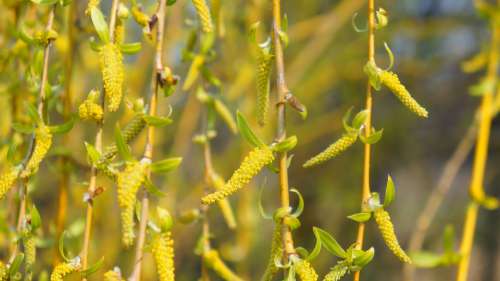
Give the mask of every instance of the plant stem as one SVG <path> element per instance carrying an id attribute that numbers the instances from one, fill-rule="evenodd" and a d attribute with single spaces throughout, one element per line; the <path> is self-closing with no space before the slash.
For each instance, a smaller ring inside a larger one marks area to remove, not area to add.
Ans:
<path id="1" fill-rule="evenodd" d="M 82 267 L 83 271 L 87 268 L 88 262 L 88 256 L 91 232 L 93 220 L 93 198 L 92 198 L 97 187 L 97 177 L 98 171 L 96 166 L 92 164 L 91 170 L 91 174 L 87 193 L 89 197 L 87 200 L 86 221 L 85 225 L 83 246 L 81 251 Z M 110 12 L 109 29 L 109 33 L 110 41 L 114 43 L 114 38 L 116 22 L 117 12 L 118 8 L 119 0 L 112 0 L 112 3 Z M 103 114 L 103 118 L 98 122 L 98 126 L 96 134 L 95 139 L 94 145 L 97 151 L 102 152 L 103 145 L 102 141 L 103 129 L 105 117 Z M 105 92 L 101 96 L 101 100 L 100 102 L 103 109 L 105 108 Z M 87 280 L 84 276 L 81 280 Z"/>
<path id="2" fill-rule="evenodd" d="M 485 197 L 483 186 L 484 176 L 487 157 L 490 133 L 490 129 L 492 120 L 492 109 L 494 94 L 493 89 L 489 89 L 483 95 L 480 107 L 480 120 L 477 135 L 472 174 L 469 191 L 472 200 L 467 209 L 463 231 L 462 242 L 460 246 L 460 253 L 462 257 L 459 263 L 456 280 L 459 281 L 466 281 L 468 273 L 470 257 L 474 239 L 474 235 L 479 206 L 476 200 L 481 199 Z M 492 34 L 488 65 L 485 80 L 495 82 L 497 78 L 498 61 L 499 55 L 498 51 L 500 36 L 500 30 L 492 19 L 491 26 Z"/>
<path id="3" fill-rule="evenodd" d="M 368 0 L 368 61 L 375 61 L 375 36 L 374 32 L 375 28 L 375 0 Z M 370 172 L 371 150 L 371 145 L 367 143 L 364 147 L 363 178 L 361 207 L 370 196 Z M 371 132 L 372 106 L 372 88 L 370 82 L 367 82 L 366 101 L 365 108 L 367 111 L 367 116 L 364 127 L 366 137 L 370 136 Z M 362 249 L 364 240 L 365 227 L 365 223 L 359 223 L 356 244 L 357 249 Z M 354 273 L 354 281 L 360 281 L 360 270 Z"/>
<path id="4" fill-rule="evenodd" d="M 157 18 L 156 46 L 155 57 L 155 62 L 153 72 L 151 93 L 150 93 L 148 114 L 154 117 L 157 113 L 157 103 L 159 84 L 159 79 L 160 73 L 164 70 L 162 57 L 163 51 L 166 5 L 166 0 L 159 0 L 156 14 Z M 141 271 L 143 256 L 143 250 L 146 236 L 146 232 L 149 209 L 149 200 L 147 191 L 144 190 L 141 202 L 141 216 L 139 230 L 139 235 L 137 239 L 134 268 L 130 280 L 133 281 L 139 281 L 141 278 Z M 144 154 L 144 158 L 152 160 L 153 156 L 154 140 L 155 130 L 154 126 L 148 126 L 147 136 Z M 146 176 L 148 180 L 151 178 L 151 171 L 148 169 Z"/>
<path id="5" fill-rule="evenodd" d="M 272 36 L 274 45 L 276 68 L 276 86 L 278 98 L 277 110 L 278 112 L 276 141 L 280 141 L 286 139 L 286 104 L 285 97 L 289 92 L 285 78 L 285 71 L 283 55 L 283 51 L 279 35 L 281 28 L 281 13 L 280 0 L 273 0 L 273 27 Z M 289 209 L 289 191 L 288 180 L 287 153 L 284 152 L 279 154 L 279 174 L 280 194 L 281 208 L 285 209 Z M 284 261 L 287 262 L 289 256 L 295 254 L 295 249 L 291 230 L 288 225 L 282 223 L 282 234 L 284 254 Z"/>

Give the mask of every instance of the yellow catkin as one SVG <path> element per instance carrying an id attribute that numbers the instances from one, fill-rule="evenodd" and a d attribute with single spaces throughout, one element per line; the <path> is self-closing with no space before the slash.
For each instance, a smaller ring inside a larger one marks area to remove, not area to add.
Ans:
<path id="1" fill-rule="evenodd" d="M 139 7 L 134 5 L 131 9 L 131 12 L 132 16 L 136 22 L 140 25 L 144 27 L 148 25 L 150 19 L 148 15 L 141 11 Z"/>
<path id="2" fill-rule="evenodd" d="M 400 100 L 402 104 L 408 108 L 411 111 L 420 117 L 427 118 L 428 114 L 427 110 L 418 103 L 411 95 L 406 88 L 400 81 L 398 77 L 395 73 L 388 71 L 381 71 L 379 74 L 380 82 L 384 85 Z"/>
<path id="3" fill-rule="evenodd" d="M 226 198 L 219 200 L 217 203 L 225 221 L 227 225 L 230 229 L 235 229 L 237 225 L 234 213 L 229 201 L 227 198 Z M 214 172 L 214 173 L 211 174 L 211 178 L 212 186 L 213 186 L 215 190 L 220 190 L 224 187 L 225 183 L 223 178 Z"/>
<path id="4" fill-rule="evenodd" d="M 7 171 L 0 176 L 0 199 L 3 199 L 6 193 L 10 190 L 14 183 L 17 178 L 19 171 L 17 168 L 13 167 L 9 167 Z"/>
<path id="5" fill-rule="evenodd" d="M 275 261 L 277 257 L 281 256 L 283 251 L 281 233 L 281 224 L 276 224 L 274 229 L 272 238 L 270 254 L 266 268 L 261 281 L 272 281 L 279 269 L 276 265 Z"/>
<path id="6" fill-rule="evenodd" d="M 347 266 L 337 265 L 331 269 L 329 273 L 326 274 L 323 280 L 324 281 L 338 281 L 347 274 L 348 270 L 348 268 Z"/>
<path id="7" fill-rule="evenodd" d="M 115 41 L 117 44 L 121 44 L 124 42 L 125 38 L 125 26 L 122 20 L 121 19 L 117 19 L 114 35 Z"/>
<path id="8" fill-rule="evenodd" d="M 95 90 L 91 90 L 84 102 L 79 106 L 78 112 L 81 119 L 86 120 L 101 121 L 103 117 L 103 109 L 100 104 L 97 103 L 97 101 L 99 96 L 99 92 Z"/>
<path id="9" fill-rule="evenodd" d="M 379 208 L 374 211 L 374 217 L 383 238 L 385 242 L 388 247 L 394 254 L 396 256 L 402 261 L 407 263 L 411 263 L 411 259 L 404 251 L 401 247 L 397 239 L 391 219 L 389 213 L 382 208 Z"/>
<path id="10" fill-rule="evenodd" d="M 4 263 L 0 261 L 0 281 L 7 281 L 8 279 L 8 268 Z"/>
<path id="11" fill-rule="evenodd" d="M 270 80 L 271 70 L 273 59 L 273 55 L 269 51 L 259 48 L 259 53 L 257 59 L 256 81 L 257 85 L 257 115 L 258 123 L 262 126 L 266 124 L 269 105 L 270 87 Z"/>
<path id="12" fill-rule="evenodd" d="M 316 281 L 318 280 L 318 276 L 315 270 L 309 262 L 305 260 L 298 260 L 295 264 L 295 270 L 301 281 Z"/>
<path id="13" fill-rule="evenodd" d="M 211 14 L 208 6 L 206 2 L 206 0 L 192 0 L 193 4 L 195 8 L 200 21 L 203 32 L 209 33 L 213 31 L 213 24 Z"/>
<path id="14" fill-rule="evenodd" d="M 183 85 L 182 90 L 185 91 L 189 90 L 194 83 L 197 79 L 199 75 L 201 66 L 204 64 L 205 60 L 205 56 L 200 54 L 194 57 L 187 74 Z"/>
<path id="15" fill-rule="evenodd" d="M 134 231 L 134 210 L 136 199 L 136 193 L 144 181 L 146 169 L 147 168 L 146 161 L 132 161 L 126 163 L 125 169 L 119 173 L 116 178 L 118 189 L 118 202 L 121 209 L 122 231 L 122 241 L 125 246 L 130 246 L 133 244 L 135 236 Z"/>
<path id="16" fill-rule="evenodd" d="M 229 180 L 224 186 L 223 188 L 202 198 L 202 204 L 211 204 L 216 202 L 232 194 L 237 191 L 250 182 L 255 175 L 257 175 L 264 166 L 271 163 L 274 159 L 273 152 L 267 147 L 254 148 L 249 154 L 243 161 L 241 165 L 233 174 Z"/>
<path id="17" fill-rule="evenodd" d="M 203 255 L 203 257 L 204 261 L 208 268 L 212 269 L 216 274 L 224 280 L 227 281 L 242 281 L 244 280 L 239 277 L 229 268 L 227 266 L 224 262 L 220 257 L 218 252 L 215 250 L 207 250 Z"/>
<path id="18" fill-rule="evenodd" d="M 174 242 L 171 237 L 171 232 L 165 232 L 167 233 L 162 233 L 155 237 L 152 243 L 152 253 L 156 264 L 158 276 L 158 280 L 163 281 L 175 281 L 174 251 Z"/>
<path id="19" fill-rule="evenodd" d="M 104 275 L 104 281 L 122 281 L 125 280 L 121 277 L 121 273 L 119 271 L 113 270 L 109 270 L 111 271 L 107 271 Z"/>
<path id="20" fill-rule="evenodd" d="M 68 262 L 57 264 L 53 271 L 50 277 L 50 281 L 63 281 L 65 276 L 74 272 L 75 272 L 79 271 L 81 266 L 79 258 L 78 258 Z"/>
<path id="21" fill-rule="evenodd" d="M 94 8 L 98 8 L 98 7 L 100 4 L 100 0 L 89 0 L 85 12 L 86 15 L 90 15 L 90 11 Z"/>
<path id="22" fill-rule="evenodd" d="M 122 97 L 122 87 L 124 79 L 124 70 L 121 51 L 117 45 L 113 43 L 107 43 L 102 46 L 100 53 L 100 66 L 103 79 L 105 92 L 108 103 L 108 107 L 109 111 L 116 111 L 119 107 Z"/>
<path id="23" fill-rule="evenodd" d="M 42 160 L 43 160 L 46 155 L 52 144 L 52 135 L 50 131 L 49 127 L 42 124 L 35 131 L 35 146 L 32 154 L 28 162 L 22 172 L 20 176 L 24 178 L 28 177 L 35 173 L 38 169 Z"/>
<path id="24" fill-rule="evenodd" d="M 28 235 L 27 237 L 23 238 L 23 243 L 25 259 L 25 262 L 28 267 L 30 267 L 34 265 L 36 258 L 36 252 L 35 237 L 32 235 Z"/>
<path id="25" fill-rule="evenodd" d="M 322 152 L 305 162 L 302 167 L 306 168 L 311 167 L 322 163 L 328 160 L 337 156 L 344 151 L 354 144 L 357 139 L 357 133 L 349 133 L 344 135 L 328 147 Z"/>

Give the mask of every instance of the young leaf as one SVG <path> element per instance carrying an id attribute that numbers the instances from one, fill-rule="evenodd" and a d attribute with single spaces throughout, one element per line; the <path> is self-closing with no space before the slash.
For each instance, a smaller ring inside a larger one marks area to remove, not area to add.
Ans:
<path id="1" fill-rule="evenodd" d="M 12 128 L 17 132 L 24 134 L 31 134 L 33 133 L 35 128 L 31 125 L 28 125 L 20 123 L 15 122 L 13 123 L 12 124 Z"/>
<path id="2" fill-rule="evenodd" d="M 42 121 L 40 116 L 38 113 L 37 108 L 31 104 L 29 103 L 28 102 L 26 106 L 27 108 L 27 113 L 30 118 L 32 122 L 37 124 L 41 122 Z"/>
<path id="3" fill-rule="evenodd" d="M 115 141 L 118 152 L 122 158 L 126 161 L 132 161 L 133 157 L 129 148 L 127 144 L 124 139 L 120 129 L 118 125 L 115 127 L 115 131 L 114 133 L 115 137 Z"/>
<path id="4" fill-rule="evenodd" d="M 357 266 L 361 267 L 361 268 L 365 266 L 370 262 L 371 262 L 374 256 L 374 249 L 372 246 L 371 248 L 366 251 L 365 251 L 360 255 L 354 258 L 353 263 Z"/>
<path id="5" fill-rule="evenodd" d="M 257 137 L 250 128 L 244 116 L 238 111 L 237 114 L 237 122 L 238 128 L 243 137 L 252 145 L 256 147 L 263 147 L 265 146 L 264 142 Z"/>
<path id="6" fill-rule="evenodd" d="M 385 193 L 384 202 L 384 207 L 386 207 L 394 200 L 395 194 L 395 187 L 392 179 L 390 175 L 389 174 L 387 181 Z"/>
<path id="7" fill-rule="evenodd" d="M 443 244 L 444 252 L 448 254 L 449 253 L 454 253 L 454 244 L 455 234 L 454 227 L 451 225 L 447 225 L 445 228 L 443 235 Z"/>
<path id="8" fill-rule="evenodd" d="M 355 116 L 352 123 L 352 127 L 356 129 L 360 129 L 363 124 L 364 124 L 369 112 L 368 110 L 363 110 L 361 111 L 355 115 Z"/>
<path id="9" fill-rule="evenodd" d="M 19 253 L 14 259 L 11 263 L 9 267 L 9 272 L 10 280 L 16 280 L 14 277 L 16 273 L 18 273 L 24 259 L 24 255 L 23 253 Z"/>
<path id="10" fill-rule="evenodd" d="M 301 194 L 297 189 L 293 188 L 290 191 L 297 194 L 298 198 L 299 198 L 299 202 L 297 208 L 291 215 L 291 216 L 296 218 L 300 216 L 302 214 L 304 207 L 304 200 Z"/>
<path id="11" fill-rule="evenodd" d="M 282 141 L 276 144 L 272 147 L 273 151 L 280 152 L 286 152 L 291 150 L 296 146 L 297 142 L 297 138 L 294 134 L 294 136 L 289 137 Z"/>
<path id="12" fill-rule="evenodd" d="M 371 217 L 371 213 L 369 212 L 362 212 L 360 213 L 356 213 L 349 216 L 347 217 L 350 219 L 359 223 L 362 223 L 368 221 Z"/>
<path id="13" fill-rule="evenodd" d="M 75 118 L 71 116 L 70 120 L 62 124 L 49 127 L 51 133 L 58 134 L 63 134 L 69 132 L 73 127 L 75 122 Z"/>
<path id="14" fill-rule="evenodd" d="M 102 42 L 107 43 L 110 41 L 109 36 L 109 31 L 108 26 L 101 11 L 96 7 L 91 8 L 91 19 L 95 29 L 98 35 Z"/>
<path id="15" fill-rule="evenodd" d="M 378 142 L 382 137 L 383 133 L 383 129 L 376 131 L 375 128 L 372 128 L 372 130 L 371 134 L 367 137 L 362 134 L 359 135 L 363 143 L 368 144 L 374 144 Z"/>
<path id="16" fill-rule="evenodd" d="M 159 161 L 152 163 L 150 168 L 153 173 L 165 173 L 177 168 L 182 161 L 182 157 L 172 157 L 174 158 L 169 158 Z"/>
<path id="17" fill-rule="evenodd" d="M 43 5 L 51 5 L 55 4 L 60 0 L 31 0 L 33 3 Z"/>
<path id="18" fill-rule="evenodd" d="M 345 130 L 348 132 L 354 129 L 349 125 L 349 120 L 350 120 L 353 108 L 354 107 L 350 107 L 349 109 L 344 115 L 342 119 L 342 123 Z"/>
<path id="19" fill-rule="evenodd" d="M 441 265 L 443 259 L 442 255 L 440 255 L 430 252 L 424 251 L 419 252 L 411 253 L 411 259 L 413 263 L 414 264 L 418 267 L 429 268 L 437 267 L 437 266 Z"/>
<path id="20" fill-rule="evenodd" d="M 145 183 L 145 187 L 148 193 L 153 195 L 157 197 L 165 197 L 166 194 L 162 191 L 148 179 L 146 179 L 144 185 Z"/>
<path id="21" fill-rule="evenodd" d="M 321 239 L 319 235 L 315 230 L 316 227 L 313 227 L 313 232 L 315 236 L 316 240 L 315 245 L 313 249 L 309 254 L 306 259 L 308 261 L 310 261 L 316 258 L 319 254 L 321 250 L 322 242 L 321 244 Z"/>
<path id="22" fill-rule="evenodd" d="M 146 115 L 143 117 L 145 122 L 150 126 L 157 127 L 162 127 L 168 125 L 172 123 L 172 121 L 170 118 L 166 117 L 162 117 L 147 115 Z"/>
<path id="23" fill-rule="evenodd" d="M 271 215 L 267 214 L 265 210 L 264 209 L 262 202 L 262 196 L 264 188 L 262 187 L 260 188 L 258 204 L 259 211 L 261 215 L 264 219 L 271 219 L 274 217 Z"/>
<path id="24" fill-rule="evenodd" d="M 64 231 L 63 232 L 60 237 L 59 240 L 58 246 L 59 252 L 62 258 L 67 262 L 71 260 L 71 259 L 66 256 L 64 248 L 64 240 L 67 233 L 68 232 Z"/>
<path id="25" fill-rule="evenodd" d="M 142 47 L 140 42 L 134 42 L 132 43 L 128 43 L 120 44 L 120 46 L 119 46 L 122 53 L 127 54 L 134 54 L 138 53 L 141 49 L 141 47 Z"/>
<path id="26" fill-rule="evenodd" d="M 328 251 L 334 255 L 341 258 L 345 258 L 347 257 L 347 253 L 334 238 L 327 232 L 317 227 L 314 227 L 313 230 L 316 235 L 321 239 L 321 243 L 325 248 Z"/>
<path id="27" fill-rule="evenodd" d="M 30 223 L 33 231 L 34 231 L 40 227 L 42 221 L 39 213 L 35 205 L 32 205 L 30 209 Z"/>
<path id="28" fill-rule="evenodd" d="M 88 278 L 89 277 L 94 273 L 101 269 L 104 263 L 104 257 L 101 257 L 97 262 L 90 266 L 86 269 L 81 272 L 81 273 L 84 278 Z"/>
<path id="29" fill-rule="evenodd" d="M 85 141 L 85 145 L 87 152 L 87 154 L 89 157 L 91 164 L 96 164 L 99 160 L 101 158 L 101 154 L 100 153 L 93 145 L 86 142 Z"/>

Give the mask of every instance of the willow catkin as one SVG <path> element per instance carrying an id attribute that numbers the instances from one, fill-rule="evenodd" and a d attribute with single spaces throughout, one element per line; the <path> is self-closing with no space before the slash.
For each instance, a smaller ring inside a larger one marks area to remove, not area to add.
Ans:
<path id="1" fill-rule="evenodd" d="M 309 262 L 305 260 L 300 259 L 294 263 L 295 270 L 301 281 L 317 281 L 318 277 L 318 276 L 315 270 Z"/>
<path id="2" fill-rule="evenodd" d="M 136 193 L 144 181 L 147 166 L 146 161 L 130 161 L 125 164 L 125 169 L 119 173 L 116 178 L 118 189 L 118 202 L 121 209 L 122 233 L 122 241 L 125 246 L 130 246 L 133 244 L 135 236 L 134 231 L 134 209 L 136 201 Z"/>
<path id="3" fill-rule="evenodd" d="M 202 204 L 212 204 L 234 193 L 250 182 L 255 175 L 257 175 L 264 166 L 269 164 L 275 159 L 272 150 L 267 147 L 259 147 L 254 149 L 246 156 L 241 165 L 233 174 L 227 183 L 221 189 L 202 198 Z"/>
<path id="4" fill-rule="evenodd" d="M 281 257 L 283 250 L 282 243 L 281 228 L 281 224 L 277 223 L 274 229 L 272 238 L 270 254 L 269 256 L 267 265 L 261 281 L 272 281 L 279 269 L 276 265 L 275 261 L 277 257 Z"/>
<path id="5" fill-rule="evenodd" d="M 18 176 L 20 170 L 15 167 L 11 166 L 12 167 L 8 167 L 7 171 L 0 176 L 0 199 L 3 199 L 6 193 L 10 190 Z"/>
<path id="6" fill-rule="evenodd" d="M 100 65 L 101 71 L 103 78 L 104 86 L 106 97 L 108 101 L 108 109 L 112 112 L 116 111 L 119 107 L 122 97 L 122 87 L 124 79 L 124 70 L 121 51 L 117 45 L 113 43 L 107 43 L 102 46 L 100 53 Z"/>
<path id="7" fill-rule="evenodd" d="M 0 281 L 7 281 L 8 279 L 8 268 L 4 263 L 0 261 Z"/>
<path id="8" fill-rule="evenodd" d="M 81 266 L 80 260 L 81 259 L 77 258 L 69 262 L 59 263 L 61 264 L 56 265 L 56 266 L 51 274 L 50 279 L 50 281 L 63 281 L 66 276 L 71 273 L 79 271 Z"/>
<path id="9" fill-rule="evenodd" d="M 78 108 L 79 117 L 84 120 L 86 120 L 101 121 L 103 117 L 103 109 L 100 104 L 96 103 L 99 96 L 100 95 L 98 91 L 94 90 L 90 91 L 90 92 L 87 97 Z"/>
<path id="10" fill-rule="evenodd" d="M 23 179 L 24 178 L 28 177 L 34 174 L 38 169 L 42 160 L 43 160 L 46 155 L 52 144 L 52 135 L 48 126 L 41 124 L 35 131 L 35 142 L 33 151 L 25 167 L 20 175 Z"/>
<path id="11" fill-rule="evenodd" d="M 123 281 L 124 279 L 122 277 L 120 272 L 116 270 L 108 270 L 104 275 L 104 281 Z"/>
<path id="12" fill-rule="evenodd" d="M 123 44 L 123 43 L 125 39 L 125 26 L 122 20 L 121 19 L 117 19 L 115 28 L 114 33 L 114 38 L 116 43 L 119 44 Z"/>
<path id="13" fill-rule="evenodd" d="M 210 10 L 207 4 L 206 0 L 192 0 L 194 6 L 196 10 L 196 12 L 201 23 L 201 25 L 203 32 L 208 33 L 212 32 L 214 27 L 213 26 L 212 18 L 211 15 Z"/>
<path id="14" fill-rule="evenodd" d="M 212 269 L 216 274 L 224 280 L 227 281 L 242 281 L 244 280 L 239 277 L 229 268 L 227 266 L 224 262 L 220 257 L 218 252 L 215 250 L 209 250 L 203 253 L 203 259 L 208 268 Z"/>
<path id="15" fill-rule="evenodd" d="M 94 8 L 98 8 L 98 7 L 100 4 L 100 0 L 89 0 L 87 4 L 87 9 L 86 7 L 85 13 L 86 15 L 90 15 L 91 10 Z"/>
<path id="16" fill-rule="evenodd" d="M 158 279 L 161 281 L 175 281 L 174 251 L 174 242 L 169 231 L 165 233 L 162 233 L 156 236 L 153 241 L 151 250 L 157 267 Z"/>
<path id="17" fill-rule="evenodd" d="M 237 225 L 234 213 L 230 203 L 228 199 L 226 198 L 225 198 L 218 201 L 217 202 L 217 203 L 225 221 L 227 225 L 230 229 L 235 229 Z M 212 185 L 213 186 L 215 190 L 220 190 L 224 187 L 225 183 L 223 178 L 216 173 L 214 172 L 210 174 Z"/>
<path id="18" fill-rule="evenodd" d="M 273 56 L 270 52 L 263 49 L 259 47 L 259 53 L 257 59 L 256 81 L 257 85 L 257 117 L 259 125 L 265 125 L 267 120 L 267 116 L 269 105 L 270 87 L 271 67 L 272 69 Z"/>
<path id="19" fill-rule="evenodd" d="M 343 265 L 337 265 L 332 268 L 331 268 L 330 272 L 327 273 L 324 278 L 323 281 L 338 281 L 347 274 L 348 270 L 348 267 Z"/>
<path id="20" fill-rule="evenodd" d="M 357 139 L 357 133 L 348 133 L 343 135 L 343 136 L 328 147 L 322 152 L 305 162 L 302 167 L 306 168 L 311 167 L 322 163 L 328 160 L 337 156 L 344 151 L 354 144 Z"/>
<path id="21" fill-rule="evenodd" d="M 400 81 L 398 77 L 395 73 L 388 71 L 384 71 L 382 70 L 379 74 L 380 82 L 388 88 L 401 102 L 405 106 L 411 111 L 417 115 L 424 118 L 428 118 L 428 113 L 426 109 L 419 104 L 411 95 L 406 88 Z"/>
<path id="22" fill-rule="evenodd" d="M 394 254 L 396 256 L 402 261 L 407 263 L 411 263 L 411 259 L 404 251 L 401 247 L 397 239 L 391 219 L 389 213 L 382 208 L 379 208 L 374 211 L 374 217 L 383 238 L 385 242 L 388 247 Z"/>
<path id="23" fill-rule="evenodd" d="M 23 238 L 23 245 L 25 258 L 25 262 L 28 267 L 30 267 L 34 265 L 36 258 L 36 252 L 35 237 L 32 235 L 28 235 L 28 236 Z"/>

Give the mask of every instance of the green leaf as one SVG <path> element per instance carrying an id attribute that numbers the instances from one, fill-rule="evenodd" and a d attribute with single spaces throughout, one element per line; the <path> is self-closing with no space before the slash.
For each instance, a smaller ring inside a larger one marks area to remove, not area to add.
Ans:
<path id="1" fill-rule="evenodd" d="M 169 158 L 159 161 L 152 163 L 150 168 L 153 173 L 165 173 L 171 171 L 179 166 L 182 161 L 182 157 L 172 157 L 174 158 Z"/>
<path id="2" fill-rule="evenodd" d="M 233 114 L 229 108 L 220 100 L 219 99 L 215 99 L 213 104 L 215 110 L 219 116 L 224 122 L 231 131 L 232 133 L 236 134 L 237 132 L 237 125 L 235 121 L 234 120 Z"/>
<path id="3" fill-rule="evenodd" d="M 149 115 L 145 115 L 143 118 L 146 123 L 150 126 L 157 127 L 162 127 L 170 124 L 173 122 L 170 118 L 166 117 L 153 116 Z"/>
<path id="4" fill-rule="evenodd" d="M 120 46 L 119 46 L 122 53 L 127 54 L 135 54 L 139 52 L 141 50 L 142 46 L 140 42 L 135 42 L 131 43 L 128 43 L 120 44 Z"/>
<path id="5" fill-rule="evenodd" d="M 382 137 L 383 133 L 383 129 L 381 129 L 377 131 L 373 128 L 372 127 L 372 131 L 368 137 L 367 137 L 362 134 L 360 134 L 360 138 L 364 144 L 374 144 L 378 142 L 379 142 Z"/>
<path id="6" fill-rule="evenodd" d="M 69 262 L 71 259 L 66 256 L 64 248 L 64 240 L 67 234 L 67 231 L 63 231 L 59 239 L 58 248 L 60 254 L 63 259 L 67 262 Z"/>
<path id="7" fill-rule="evenodd" d="M 19 38 L 20 39 L 24 42 L 29 45 L 33 44 L 35 42 L 34 38 L 29 35 L 28 34 L 25 29 L 24 25 L 21 25 L 21 26 L 18 31 L 17 34 Z"/>
<path id="8" fill-rule="evenodd" d="M 384 207 L 385 207 L 389 206 L 392 201 L 394 200 L 395 194 L 395 187 L 392 179 L 390 175 L 388 175 L 386 187 L 385 191 L 384 204 L 383 203 Z"/>
<path id="9" fill-rule="evenodd" d="M 263 141 L 257 137 L 254 133 L 250 128 L 244 116 L 238 111 L 237 114 L 237 123 L 239 131 L 245 140 L 249 142 L 252 145 L 256 147 L 264 147 L 265 145 Z"/>
<path id="10" fill-rule="evenodd" d="M 34 126 L 20 123 L 16 122 L 12 123 L 12 128 L 17 132 L 24 134 L 32 134 L 34 131 Z"/>
<path id="11" fill-rule="evenodd" d="M 24 259 L 24 254 L 22 253 L 18 253 L 20 254 L 17 254 L 13 261 L 11 263 L 9 267 L 9 275 L 11 280 L 15 280 L 14 277 L 19 271 L 20 267 L 21 266 Z"/>
<path id="12" fill-rule="evenodd" d="M 261 215 L 264 219 L 272 219 L 273 217 L 273 216 L 268 214 L 264 209 L 262 202 L 262 198 L 263 190 L 264 190 L 263 185 L 260 189 L 259 193 L 259 197 L 258 204 L 259 211 Z"/>
<path id="13" fill-rule="evenodd" d="M 81 273 L 84 278 L 88 278 L 89 277 L 94 273 L 101 269 L 104 264 L 104 257 L 101 257 L 97 262 L 90 266 L 86 269 L 81 272 Z"/>
<path id="14" fill-rule="evenodd" d="M 371 217 L 371 213 L 369 212 L 359 212 L 361 213 L 356 213 L 348 216 L 348 218 L 359 223 L 362 223 L 368 221 Z"/>
<path id="15" fill-rule="evenodd" d="M 296 247 L 296 251 L 302 259 L 307 259 L 307 258 L 310 254 L 308 250 L 302 247 Z"/>
<path id="16" fill-rule="evenodd" d="M 100 160 L 101 156 L 101 154 L 93 145 L 86 142 L 85 141 L 85 145 L 88 157 L 89 157 L 91 164 L 95 164 Z"/>
<path id="17" fill-rule="evenodd" d="M 310 261 L 316 258 L 319 254 L 321 250 L 322 243 L 318 233 L 315 231 L 316 227 L 313 227 L 313 232 L 315 236 L 316 239 L 314 248 L 313 249 L 307 257 L 306 260 L 309 261 Z"/>
<path id="18" fill-rule="evenodd" d="M 349 120 L 350 120 L 353 108 L 354 107 L 350 107 L 346 113 L 344 115 L 342 119 L 342 123 L 345 130 L 348 132 L 352 131 L 353 129 L 349 124 Z"/>
<path id="19" fill-rule="evenodd" d="M 288 18 L 286 13 L 285 13 L 282 19 L 281 26 L 281 28 L 283 32 L 287 32 L 288 30 Z"/>
<path id="20" fill-rule="evenodd" d="M 145 183 L 144 181 L 145 187 L 148 193 L 157 197 L 165 197 L 166 195 L 167 194 L 162 191 L 148 179 L 145 179 Z"/>
<path id="21" fill-rule="evenodd" d="M 334 238 L 327 232 L 317 227 L 314 227 L 313 230 L 315 234 L 321 240 L 321 244 L 325 247 L 325 249 L 334 255 L 341 258 L 345 258 L 347 257 L 347 253 Z"/>
<path id="22" fill-rule="evenodd" d="M 29 103 L 28 102 L 26 106 L 27 110 L 27 113 L 30 118 L 32 122 L 37 124 L 41 122 L 42 121 L 38 112 L 37 108 L 35 108 L 35 106 Z"/>
<path id="23" fill-rule="evenodd" d="M 299 198 L 299 202 L 297 207 L 295 211 L 291 214 L 291 216 L 296 218 L 300 216 L 302 214 L 304 207 L 304 200 L 301 194 L 297 189 L 293 188 L 290 191 L 297 194 L 298 198 Z"/>
<path id="24" fill-rule="evenodd" d="M 63 134 L 68 132 L 73 128 L 76 118 L 72 117 L 71 116 L 70 120 L 62 124 L 49 127 L 50 132 L 56 134 Z"/>
<path id="25" fill-rule="evenodd" d="M 425 251 L 421 251 L 419 252 L 411 253 L 410 255 L 412 261 L 414 265 L 418 267 L 429 268 L 437 267 L 437 266 L 441 265 L 443 259 L 442 255 L 440 255 L 430 252 Z"/>
<path id="26" fill-rule="evenodd" d="M 469 86 L 469 91 L 472 96 L 481 96 L 488 93 L 492 93 L 494 91 L 495 87 L 495 80 L 493 79 L 482 79 L 480 82 L 470 87 Z"/>
<path id="27" fill-rule="evenodd" d="M 169 6 L 174 5 L 175 4 L 177 0 L 167 0 L 166 4 Z"/>
<path id="28" fill-rule="evenodd" d="M 363 110 L 356 114 L 356 115 L 353 120 L 352 125 L 352 127 L 358 130 L 361 128 L 361 127 L 365 122 L 368 116 L 369 110 Z"/>
<path id="29" fill-rule="evenodd" d="M 95 29 L 98 35 L 102 42 L 107 43 L 109 43 L 110 40 L 109 35 L 109 31 L 107 23 L 104 18 L 104 16 L 100 10 L 96 7 L 93 7 L 90 12 L 91 12 L 91 19 Z"/>
<path id="30" fill-rule="evenodd" d="M 450 225 L 450 224 L 446 226 L 443 235 L 443 248 L 445 253 L 454 253 L 454 245 L 455 233 L 453 225 Z"/>
<path id="31" fill-rule="evenodd" d="M 34 231 L 40 227 L 42 222 L 39 212 L 34 204 L 32 204 L 30 210 L 30 223 L 33 231 Z"/>
<path id="32" fill-rule="evenodd" d="M 43 5 L 51 5 L 55 4 L 60 0 L 31 0 L 33 3 Z"/>
<path id="33" fill-rule="evenodd" d="M 130 149 L 124 139 L 120 129 L 118 125 L 115 128 L 115 133 L 114 131 L 116 147 L 119 154 L 125 161 L 130 161 L 134 160 L 134 159 L 131 153 Z"/>
<path id="34" fill-rule="evenodd" d="M 102 43 L 95 40 L 95 37 L 91 37 L 89 41 L 90 48 L 94 51 L 96 52 L 100 52 L 100 49 L 101 51 L 103 45 L 102 44 Z"/>
<path id="35" fill-rule="evenodd" d="M 300 227 L 301 225 L 301 223 L 299 219 L 295 217 L 290 216 L 286 216 L 285 218 L 284 216 L 283 223 L 286 225 L 292 230 L 294 230 Z"/>
<path id="36" fill-rule="evenodd" d="M 296 146 L 297 142 L 297 138 L 294 134 L 294 136 L 289 137 L 282 141 L 272 146 L 273 151 L 278 152 L 286 152 L 291 150 Z"/>
<path id="37" fill-rule="evenodd" d="M 361 268 L 365 266 L 373 260 L 374 254 L 375 252 L 373 247 L 371 247 L 371 248 L 366 251 L 365 251 L 360 255 L 354 258 L 353 263 L 357 266 L 361 267 Z"/>

